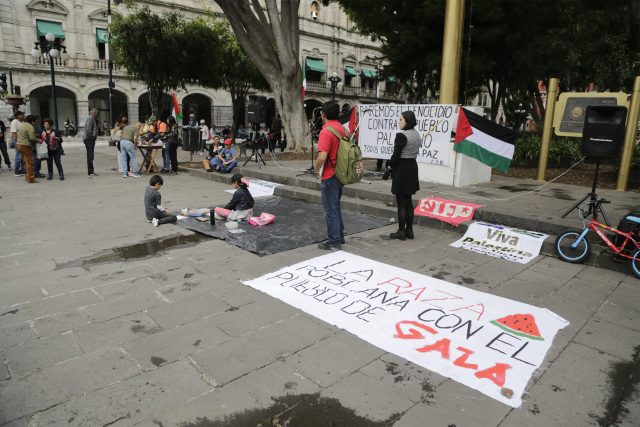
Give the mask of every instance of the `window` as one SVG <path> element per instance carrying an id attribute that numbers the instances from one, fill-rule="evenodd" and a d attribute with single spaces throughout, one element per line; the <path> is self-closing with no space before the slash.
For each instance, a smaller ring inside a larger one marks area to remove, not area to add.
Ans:
<path id="1" fill-rule="evenodd" d="M 98 55 L 100 60 L 106 60 L 106 46 L 108 42 L 108 33 L 106 29 L 96 28 L 96 43 L 98 50 Z"/>

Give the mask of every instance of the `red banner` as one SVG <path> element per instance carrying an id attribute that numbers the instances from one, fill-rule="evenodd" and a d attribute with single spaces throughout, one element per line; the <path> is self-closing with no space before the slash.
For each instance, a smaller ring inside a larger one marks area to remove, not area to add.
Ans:
<path id="1" fill-rule="evenodd" d="M 438 219 L 458 227 L 460 223 L 472 220 L 475 209 L 484 206 L 471 203 L 435 198 L 426 198 L 420 200 L 414 211 L 415 215 L 419 215 Z"/>

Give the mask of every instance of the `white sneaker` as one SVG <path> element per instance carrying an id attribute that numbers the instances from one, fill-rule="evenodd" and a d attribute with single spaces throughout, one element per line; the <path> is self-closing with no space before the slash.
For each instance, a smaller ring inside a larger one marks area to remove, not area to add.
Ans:
<path id="1" fill-rule="evenodd" d="M 222 220 L 225 218 L 220 215 L 214 212 L 214 218 L 218 220 Z"/>
<path id="2" fill-rule="evenodd" d="M 152 223 L 154 227 L 158 227 L 159 225 L 159 220 L 157 218 L 153 218 L 152 221 Z"/>

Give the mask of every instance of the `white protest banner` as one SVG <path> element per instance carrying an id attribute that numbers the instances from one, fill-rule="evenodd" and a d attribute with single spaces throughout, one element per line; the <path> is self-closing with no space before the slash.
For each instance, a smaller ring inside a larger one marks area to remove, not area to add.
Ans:
<path id="1" fill-rule="evenodd" d="M 451 132 L 455 130 L 452 125 L 457 117 L 459 109 L 457 105 L 438 104 L 424 105 L 370 104 L 372 105 L 358 105 L 359 121 L 359 144 L 363 156 L 369 158 L 388 159 L 392 156 L 395 137 L 398 130 L 398 121 L 401 113 L 408 110 L 413 111 L 416 117 L 417 123 L 415 127 L 421 135 L 422 142 L 417 161 L 422 163 L 444 166 L 450 165 L 451 141 Z"/>
<path id="2" fill-rule="evenodd" d="M 548 310 L 474 290 L 344 252 L 339 251 L 299 263 L 244 283 L 347 331 L 378 347 L 475 389 L 512 407 L 520 407 L 522 395 L 531 376 L 541 364 L 558 331 L 568 325 L 567 321 Z"/>
<path id="3" fill-rule="evenodd" d="M 469 227 L 463 237 L 450 245 L 457 248 L 461 248 L 498 258 L 502 258 L 511 261 L 525 264 L 529 262 L 539 255 L 543 241 L 549 236 L 545 234 L 486 223 L 478 222 L 474 222 Z"/>
<path id="4" fill-rule="evenodd" d="M 254 179 L 250 179 L 249 182 L 249 190 L 251 195 L 255 198 L 260 197 L 271 196 L 275 193 L 275 188 L 282 185 L 277 183 L 262 180 Z M 237 190 L 224 190 L 225 192 L 233 194 Z"/>

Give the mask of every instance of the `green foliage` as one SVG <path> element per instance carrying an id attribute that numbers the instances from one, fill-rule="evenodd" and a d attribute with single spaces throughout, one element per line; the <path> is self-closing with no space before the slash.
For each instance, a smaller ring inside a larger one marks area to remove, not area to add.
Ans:
<path id="1" fill-rule="evenodd" d="M 551 145 L 549 152 L 549 166 L 554 167 L 564 167 L 572 165 L 583 157 L 580 146 L 580 141 L 574 138 L 559 137 L 553 139 Z M 512 166 L 535 166 L 538 162 L 540 154 L 541 142 L 541 136 L 536 134 L 525 134 L 521 134 L 516 142 Z"/>

